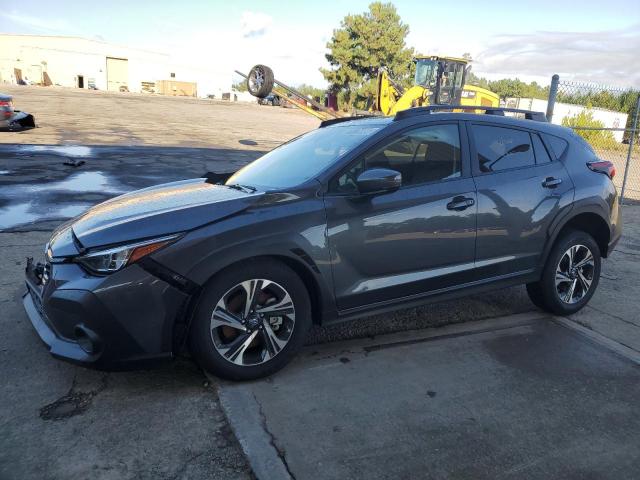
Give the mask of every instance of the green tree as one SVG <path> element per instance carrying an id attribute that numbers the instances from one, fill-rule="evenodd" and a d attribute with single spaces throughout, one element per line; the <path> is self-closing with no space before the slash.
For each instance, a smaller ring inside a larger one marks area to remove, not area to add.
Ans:
<path id="1" fill-rule="evenodd" d="M 325 90 L 305 84 L 300 84 L 296 89 L 305 96 L 310 97 L 315 100 L 321 103 L 323 102 L 326 93 Z"/>
<path id="2" fill-rule="evenodd" d="M 594 118 L 592 112 L 584 110 L 572 116 L 567 116 L 562 119 L 562 125 L 567 127 L 578 128 L 575 132 L 582 137 L 595 148 L 615 148 L 618 144 L 610 131 L 604 130 L 589 130 L 590 128 L 597 129 L 602 129 L 606 126 L 602 122 Z"/>
<path id="3" fill-rule="evenodd" d="M 341 107 L 347 109 L 353 107 L 364 108 L 368 99 L 375 94 L 375 81 L 380 67 L 385 67 L 393 79 L 402 84 L 411 84 L 411 67 L 414 50 L 406 47 L 406 38 L 409 32 L 409 26 L 403 23 L 393 4 L 389 3 L 374 2 L 370 4 L 368 12 L 355 15 L 348 15 L 342 20 L 340 28 L 333 31 L 333 36 L 326 46 L 331 52 L 325 55 L 331 67 L 330 69 L 321 68 L 321 72 L 330 85 L 330 89 L 337 93 Z"/>
<path id="4" fill-rule="evenodd" d="M 543 87 L 534 82 L 528 84 L 522 81 L 517 78 L 513 79 L 502 79 L 495 81 L 491 81 L 487 82 L 487 88 L 500 96 L 503 100 L 510 97 L 548 99 L 548 87 Z"/>
<path id="5" fill-rule="evenodd" d="M 244 92 L 248 91 L 247 83 L 246 80 L 242 80 L 244 81 L 239 81 L 233 84 L 232 86 L 232 90 L 234 90 L 238 92 Z"/>

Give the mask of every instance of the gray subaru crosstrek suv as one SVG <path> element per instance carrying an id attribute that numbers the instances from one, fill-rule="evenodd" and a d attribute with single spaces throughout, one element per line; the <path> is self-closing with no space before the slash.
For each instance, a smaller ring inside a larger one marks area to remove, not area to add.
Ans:
<path id="1" fill-rule="evenodd" d="M 311 324 L 323 324 L 522 283 L 539 308 L 558 314 L 571 314 L 584 307 L 597 289 L 602 259 L 610 254 L 622 232 L 613 164 L 600 160 L 588 144 L 569 129 L 547 123 L 540 113 L 520 112 L 524 119 L 505 116 L 506 109 L 486 109 L 486 114 L 444 112 L 435 107 L 409 109 L 391 118 L 377 117 L 328 122 L 266 154 L 220 184 L 211 178 L 186 180 L 135 191 L 100 204 L 56 229 L 47 245 L 43 262 L 28 261 L 24 305 L 33 325 L 54 356 L 101 369 L 123 368 L 174 356 L 188 349 L 203 369 L 230 379 L 249 379 L 271 374 L 285 365 L 302 346 Z"/>

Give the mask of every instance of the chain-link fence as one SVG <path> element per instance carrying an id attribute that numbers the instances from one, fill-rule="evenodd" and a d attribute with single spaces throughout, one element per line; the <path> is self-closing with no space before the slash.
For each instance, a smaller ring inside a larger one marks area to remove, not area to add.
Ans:
<path id="1" fill-rule="evenodd" d="M 547 117 L 551 122 L 571 127 L 590 144 L 601 159 L 610 161 L 616 166 L 616 175 L 614 181 L 624 202 L 640 202 L 640 144 L 638 137 L 638 119 L 640 107 L 640 92 L 595 84 L 566 81 L 554 75 L 552 79 L 547 107 Z"/>

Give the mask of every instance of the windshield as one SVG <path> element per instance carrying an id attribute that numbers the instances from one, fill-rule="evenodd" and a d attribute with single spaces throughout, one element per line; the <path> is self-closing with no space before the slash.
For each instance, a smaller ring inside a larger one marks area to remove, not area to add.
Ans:
<path id="1" fill-rule="evenodd" d="M 437 74 L 437 62 L 433 60 L 420 59 L 416 62 L 415 85 L 421 85 L 427 87 L 431 87 L 435 85 L 435 81 Z"/>
<path id="2" fill-rule="evenodd" d="M 227 180 L 226 185 L 238 185 L 269 189 L 289 188 L 299 185 L 318 174 L 383 127 L 380 123 L 373 124 L 361 121 L 313 130 L 275 149 L 244 167 Z"/>

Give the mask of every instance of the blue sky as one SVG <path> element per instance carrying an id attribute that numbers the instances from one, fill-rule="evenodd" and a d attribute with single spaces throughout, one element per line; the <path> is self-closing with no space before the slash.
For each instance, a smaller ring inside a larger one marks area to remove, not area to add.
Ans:
<path id="1" fill-rule="evenodd" d="M 279 79 L 295 84 L 304 82 L 322 86 L 324 82 L 318 68 L 327 65 L 324 59 L 326 43 L 344 15 L 365 11 L 370 1 L 239 1 L 233 2 L 156 0 L 152 2 L 115 0 L 102 2 L 59 0 L 3 0 L 0 15 L 0 32 L 52 35 L 75 35 L 171 53 L 182 62 L 193 62 L 224 70 L 237 68 L 245 70 L 256 62 L 272 65 Z M 581 1 L 460 1 L 394 1 L 400 15 L 412 30 L 406 42 L 422 53 L 459 55 L 469 51 L 475 60 L 474 71 L 492 78 L 515 77 L 546 82 L 552 73 L 560 73 L 563 77 L 640 87 L 640 5 L 637 0 Z"/>

